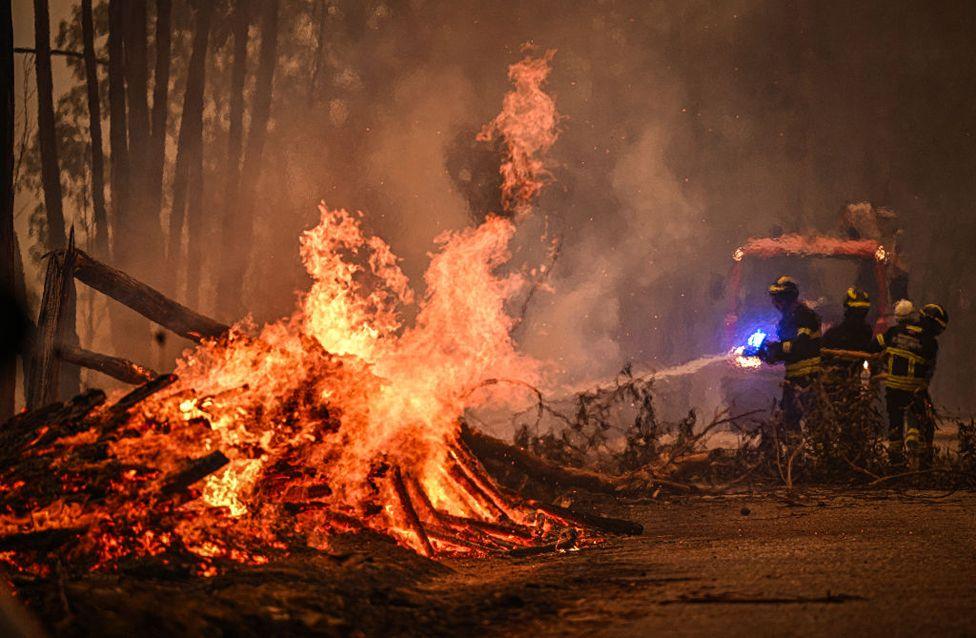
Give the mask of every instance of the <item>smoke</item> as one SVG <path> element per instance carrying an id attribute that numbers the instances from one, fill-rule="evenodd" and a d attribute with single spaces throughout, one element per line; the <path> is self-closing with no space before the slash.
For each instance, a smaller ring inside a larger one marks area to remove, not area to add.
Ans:
<path id="1" fill-rule="evenodd" d="M 390 242 L 418 290 L 434 235 L 503 210 L 497 171 L 505 156 L 501 145 L 474 142 L 475 135 L 495 116 L 509 87 L 506 71 L 528 41 L 539 50 L 556 49 L 547 88 L 564 118 L 545 164 L 553 179 L 538 203 L 550 234 L 561 239 L 560 256 L 544 290 L 534 296 L 518 338 L 526 352 L 551 362 L 556 381 L 575 382 L 610 375 L 628 361 L 659 368 L 718 350 L 730 251 L 751 236 L 803 231 L 840 232 L 839 213 L 846 202 L 868 200 L 895 210 L 912 236 L 905 254 L 915 255 L 913 279 L 920 297 L 950 294 L 936 273 L 948 267 L 928 260 L 934 227 L 925 220 L 931 209 L 951 219 L 964 192 L 941 171 L 947 162 L 926 155 L 921 168 L 908 158 L 923 148 L 927 133 L 947 140 L 959 127 L 925 100 L 905 101 L 903 86 L 936 87 L 953 85 L 951 65 L 971 45 L 940 37 L 941 22 L 920 6 L 910 9 L 920 29 L 913 32 L 879 2 L 848 9 L 809 2 L 643 3 L 606 0 L 588 5 L 455 2 L 370 5 L 359 14 L 340 2 L 330 18 L 324 68 L 315 102 L 305 114 L 290 107 L 286 91 L 276 97 L 275 116 L 284 157 L 302 144 L 302 162 L 290 164 L 292 186 L 309 204 L 292 207 L 308 226 L 317 198 L 366 212 L 366 223 Z M 798 275 L 807 292 L 829 303 L 850 284 L 788 262 L 778 265 Z M 523 224 L 515 251 L 527 267 L 545 262 L 542 219 Z M 291 277 L 255 309 L 270 316 L 284 312 L 293 299 L 283 292 L 303 287 L 302 274 L 295 258 Z M 295 224 L 284 223 L 273 244 L 276 252 L 293 250 Z M 762 268 L 746 273 L 745 287 L 762 288 L 771 274 Z M 298 64 L 294 80 L 305 96 L 304 66 Z M 313 43 L 285 55 L 303 56 Z M 872 70 L 899 67 L 889 76 Z M 912 47 L 946 63 L 937 65 Z"/>
<path id="2" fill-rule="evenodd" d="M 843 205 L 866 200 L 895 211 L 915 301 L 943 301 L 954 319 L 945 335 L 935 393 L 967 406 L 970 358 L 952 354 L 972 349 L 965 326 L 974 310 L 969 284 L 976 269 L 970 248 L 976 237 L 974 119 L 969 106 L 976 83 L 972 64 L 976 7 L 964 2 L 898 4 L 877 0 L 855 3 L 749 0 L 728 3 L 601 0 L 591 3 L 537 2 L 331 1 L 322 5 L 288 0 L 282 4 L 281 58 L 259 198 L 255 259 L 244 303 L 261 320 L 288 314 L 308 281 L 295 247 L 298 234 L 315 223 L 317 201 L 366 213 L 364 224 L 389 242 L 419 293 L 435 235 L 502 211 L 498 167 L 505 157 L 499 144 L 475 142 L 475 135 L 497 114 L 508 86 L 507 66 L 520 59 L 523 42 L 556 51 L 546 89 L 565 118 L 545 164 L 553 179 L 539 200 L 540 217 L 522 226 L 513 252 L 527 267 L 545 262 L 544 219 L 562 247 L 546 290 L 535 295 L 518 335 L 529 354 L 551 361 L 558 381 L 577 381 L 612 373 L 627 361 L 662 367 L 717 351 L 731 251 L 751 236 L 808 231 L 838 233 Z M 769 266 L 798 276 L 804 291 L 824 299 L 827 312 L 850 283 L 786 262 Z M 219 212 L 222 142 L 208 151 L 208 199 Z M 742 285 L 759 291 L 773 272 L 747 270 Z M 208 95 L 226 95 L 226 72 L 213 72 Z M 210 126 L 222 126 L 217 108 Z"/>

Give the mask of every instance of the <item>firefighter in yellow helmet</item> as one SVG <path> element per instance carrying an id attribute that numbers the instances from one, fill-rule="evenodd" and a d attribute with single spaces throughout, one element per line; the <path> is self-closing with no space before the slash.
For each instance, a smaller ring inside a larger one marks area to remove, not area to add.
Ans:
<path id="1" fill-rule="evenodd" d="M 938 337 L 948 325 L 948 314 L 940 304 L 928 304 L 919 309 L 919 320 L 904 320 L 877 337 L 877 348 L 883 352 L 883 374 L 889 426 L 889 459 L 894 466 L 904 464 L 904 447 L 917 454 L 922 468 L 930 466 L 933 458 L 934 416 L 928 389 L 934 372 L 938 353 Z"/>
<path id="2" fill-rule="evenodd" d="M 769 286 L 768 291 L 773 304 L 782 315 L 777 327 L 777 341 L 763 343 L 758 352 L 759 358 L 769 364 L 785 363 L 785 378 L 781 403 L 785 427 L 794 432 L 799 431 L 801 419 L 810 406 L 811 400 L 810 386 L 819 375 L 821 368 L 820 350 L 821 346 L 821 321 L 817 313 L 799 300 L 799 290 L 795 281 L 789 276 L 782 276 Z"/>
<path id="3" fill-rule="evenodd" d="M 866 318 L 871 306 L 869 295 L 865 291 L 852 287 L 847 289 L 844 301 L 844 318 L 842 322 L 832 327 L 824 333 L 822 343 L 824 368 L 833 385 L 847 385 L 851 382 L 859 379 L 865 361 L 872 357 L 870 351 L 872 347 L 873 331 Z"/>

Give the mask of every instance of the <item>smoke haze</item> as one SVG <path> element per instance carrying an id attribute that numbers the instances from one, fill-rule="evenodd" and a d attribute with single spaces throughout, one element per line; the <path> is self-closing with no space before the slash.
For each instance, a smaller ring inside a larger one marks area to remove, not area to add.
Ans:
<path id="1" fill-rule="evenodd" d="M 435 2 L 416 0 L 408 2 L 283 2 L 281 56 L 257 211 L 254 258 L 244 303 L 261 321 L 288 313 L 307 281 L 298 256 L 298 233 L 316 222 L 318 201 L 366 212 L 367 225 L 387 239 L 417 287 L 435 235 L 498 211 L 498 148 L 472 141 L 478 130 L 496 114 L 508 85 L 506 67 L 519 59 L 523 42 L 557 50 L 548 86 L 562 116 L 560 136 L 547 161 L 554 178 L 537 205 L 563 246 L 547 291 L 536 294 L 518 338 L 529 353 L 553 363 L 561 381 L 572 381 L 612 374 L 629 360 L 659 367 L 717 350 L 725 307 L 723 293 L 732 250 L 749 236 L 798 231 L 840 232 L 839 213 L 845 202 L 868 200 L 898 213 L 916 301 L 942 301 L 954 320 L 945 336 L 935 393 L 953 406 L 974 408 L 968 392 L 973 344 L 967 329 L 973 313 L 971 292 L 976 155 L 972 147 L 976 6 L 966 2 L 828 2 L 755 0 L 727 2 Z M 209 112 L 207 171 L 215 178 L 206 193 L 211 210 L 221 210 L 224 98 Z M 539 218 L 522 228 L 518 256 L 541 263 Z M 211 99 L 227 89 L 226 66 L 209 70 Z M 836 281 L 827 303 L 838 303 L 848 281 Z M 230 320 L 209 303 L 206 287 L 202 310 Z M 326 11 L 323 45 L 316 38 L 321 11 Z"/>

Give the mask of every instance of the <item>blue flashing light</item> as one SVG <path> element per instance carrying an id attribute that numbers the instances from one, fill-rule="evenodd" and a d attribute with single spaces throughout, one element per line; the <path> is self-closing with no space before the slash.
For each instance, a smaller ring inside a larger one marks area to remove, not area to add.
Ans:
<path id="1" fill-rule="evenodd" d="M 752 349 L 758 349 L 761 347 L 767 336 L 767 335 L 762 329 L 758 329 L 748 337 L 747 342 L 747 346 Z"/>

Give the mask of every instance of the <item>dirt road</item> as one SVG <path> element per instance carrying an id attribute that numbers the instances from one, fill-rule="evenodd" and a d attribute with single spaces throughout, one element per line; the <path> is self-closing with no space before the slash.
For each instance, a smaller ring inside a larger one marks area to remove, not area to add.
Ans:
<path id="1" fill-rule="evenodd" d="M 537 557 L 450 561 L 440 566 L 379 540 L 338 540 L 330 553 L 295 557 L 260 567 L 240 568 L 211 579 L 161 576 L 132 570 L 122 575 L 95 574 L 57 588 L 26 585 L 23 591 L 56 635 L 450 635 L 546 636 L 719 635 L 856 635 L 863 636 L 976 635 L 976 493 L 946 496 L 875 493 L 812 493 L 798 506 L 769 493 L 710 499 L 701 498 L 615 507 L 604 512 L 639 520 L 647 526 L 644 536 L 614 539 L 583 551 Z"/>

